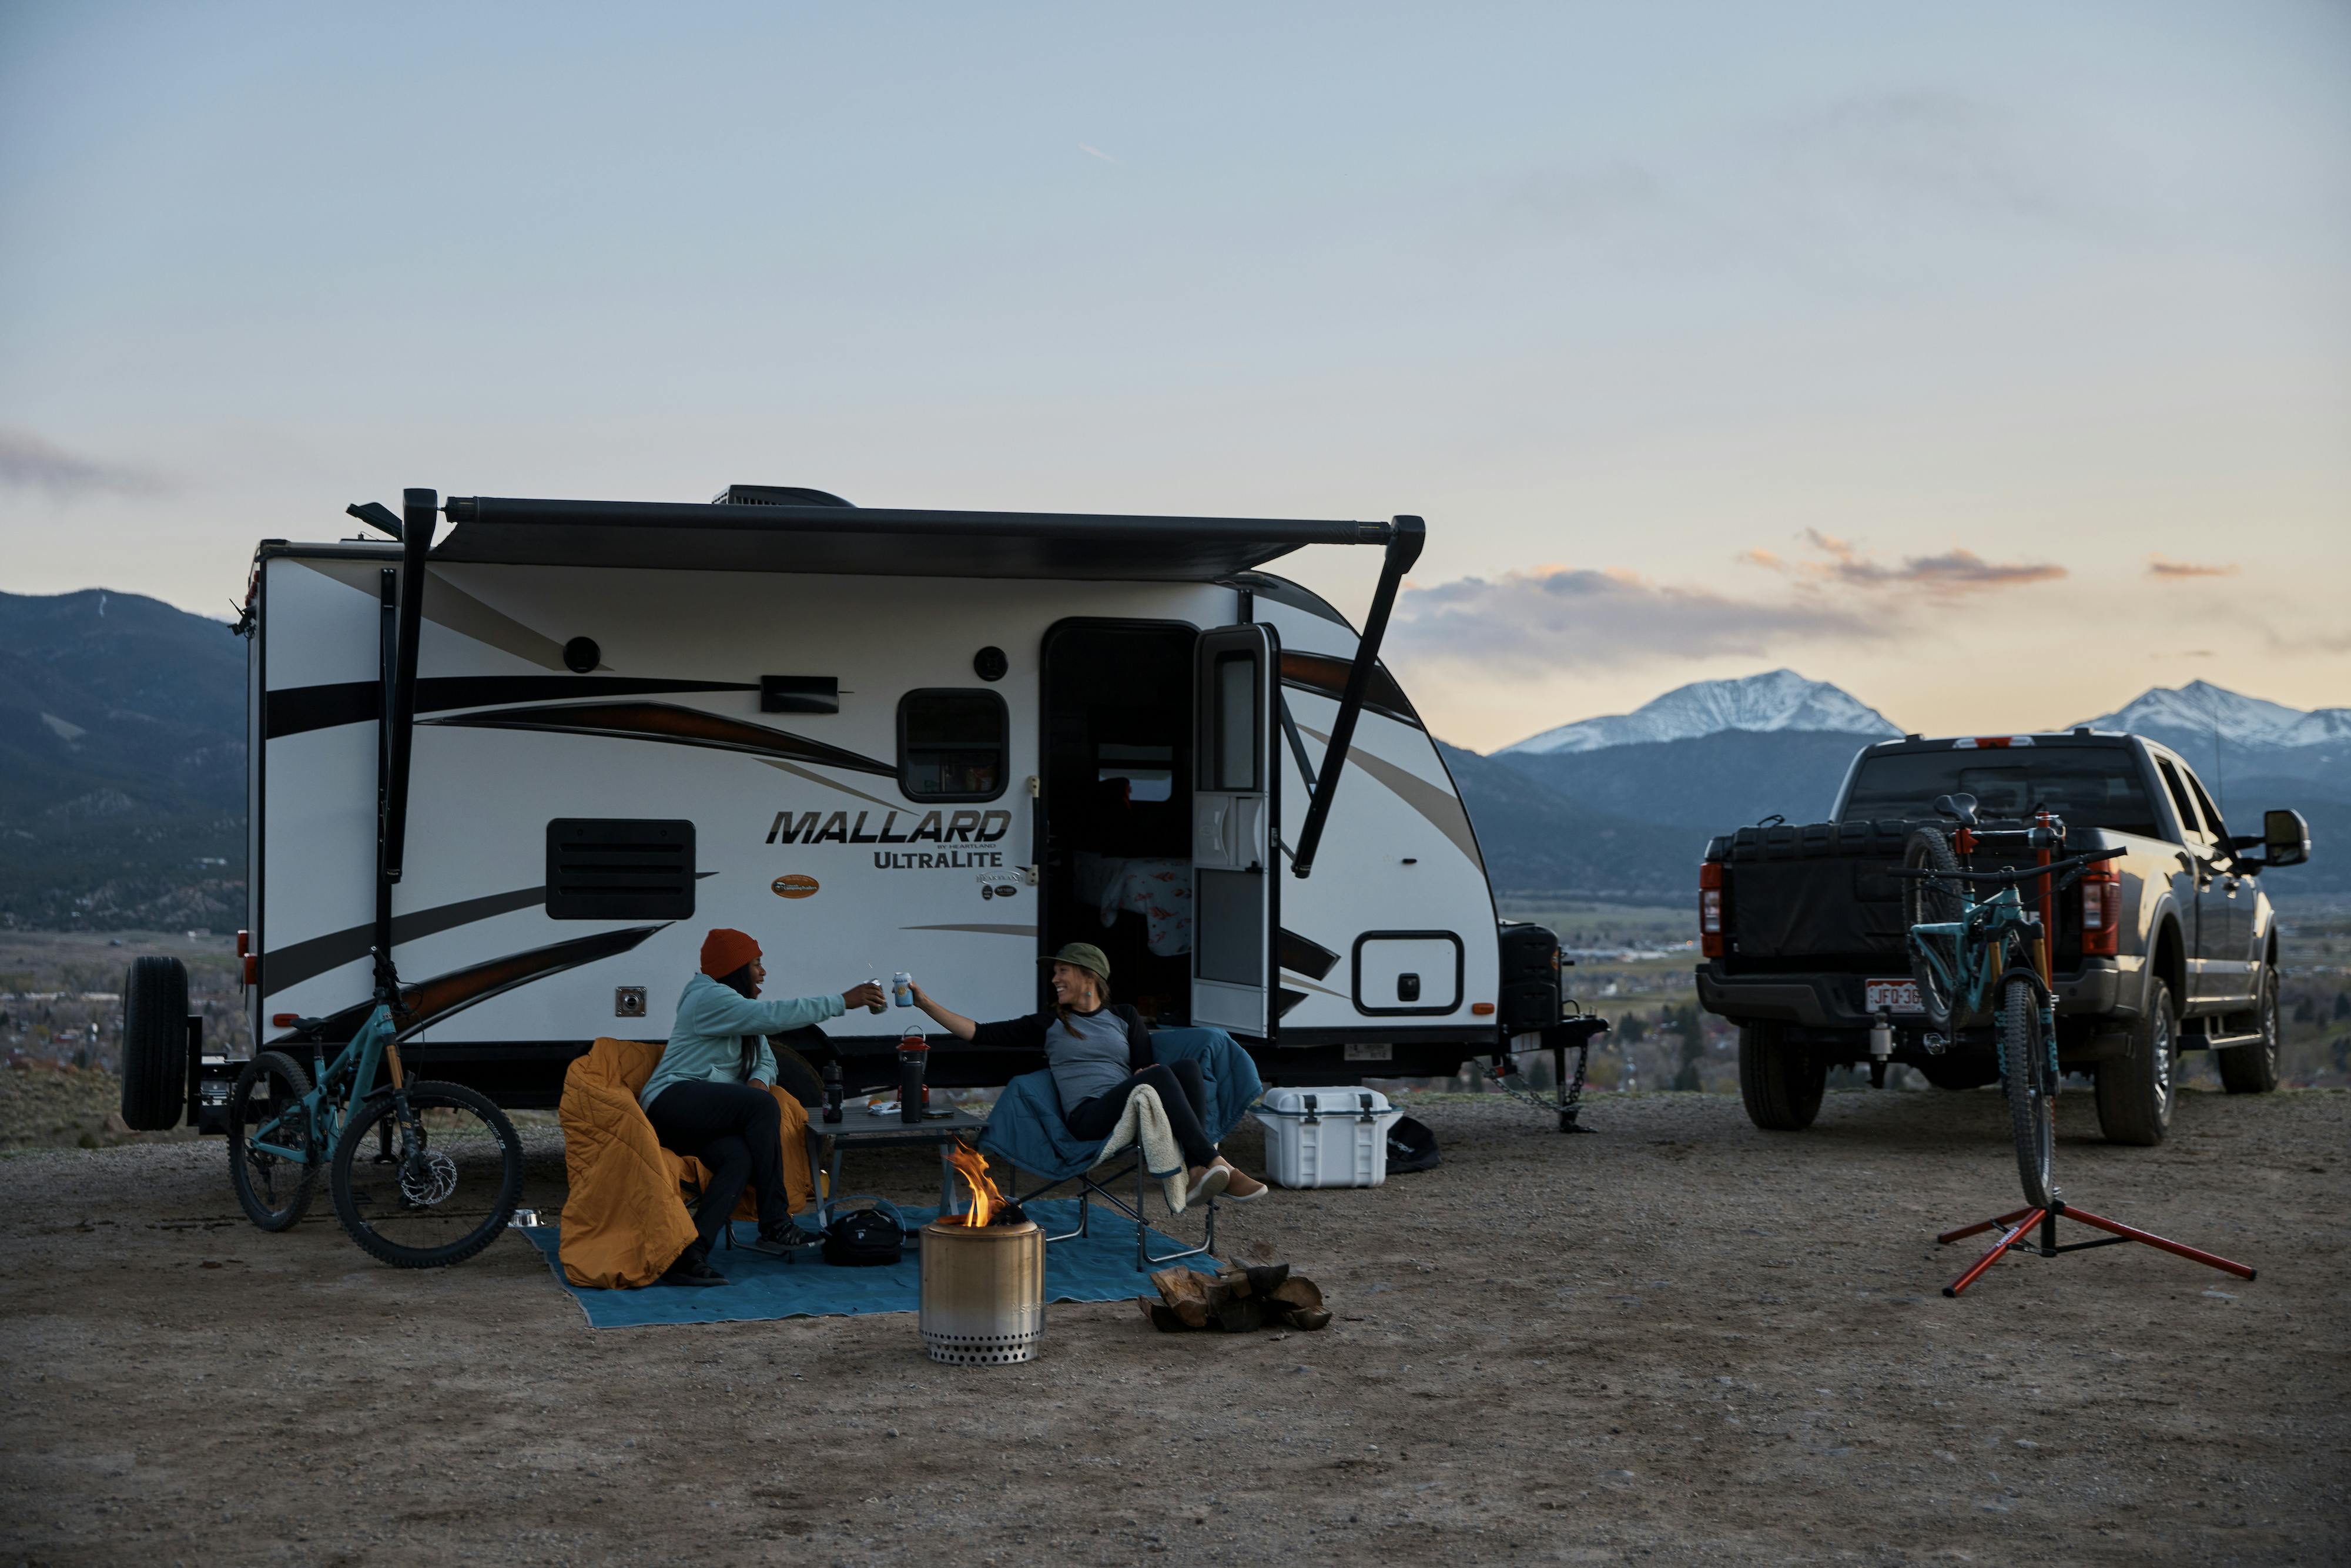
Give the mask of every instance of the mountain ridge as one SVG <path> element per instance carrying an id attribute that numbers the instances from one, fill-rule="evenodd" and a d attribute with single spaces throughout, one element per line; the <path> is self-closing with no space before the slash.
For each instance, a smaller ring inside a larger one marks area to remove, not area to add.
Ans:
<path id="1" fill-rule="evenodd" d="M 1692 739 L 1729 731 L 1765 733 L 1789 731 L 1844 733 L 1884 737 L 1902 735 L 1901 728 L 1833 684 L 1808 679 L 1783 667 L 1752 676 L 1690 683 L 1667 692 L 1627 714 L 1605 716 L 1560 726 L 1499 748 L 1494 755 L 1539 756 L 1591 752 L 1619 746 Z"/>

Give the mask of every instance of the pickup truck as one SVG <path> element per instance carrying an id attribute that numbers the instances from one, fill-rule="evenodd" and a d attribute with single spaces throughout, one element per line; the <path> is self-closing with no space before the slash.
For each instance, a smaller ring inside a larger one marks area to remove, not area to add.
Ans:
<path id="1" fill-rule="evenodd" d="M 2068 733 L 1890 740 L 1862 748 L 1848 769 L 1828 821 L 1802 826 L 1766 823 L 1711 840 L 1700 870 L 1700 1005 L 1739 1026 L 1741 1094 L 1751 1121 L 1765 1130 L 1801 1131 L 1814 1120 L 1830 1068 L 1870 1061 L 1874 1085 L 1891 1061 L 1916 1067 L 1937 1087 L 1965 1090 L 1998 1080 L 1990 1029 L 1930 1031 L 1911 981 L 1899 865 L 1906 838 L 1943 794 L 1972 794 L 1983 821 L 2019 823 L 2044 806 L 2067 824 L 2066 853 L 2118 847 L 2126 852 L 2057 897 L 2053 968 L 2061 1067 L 2093 1075 L 2100 1128 L 2110 1142 L 2145 1145 L 2160 1142 L 2171 1119 L 2175 1065 L 2183 1051 L 2210 1050 L 2229 1092 L 2266 1092 L 2277 1085 L 2277 947 L 2273 907 L 2255 880 L 2262 870 L 2307 859 L 2308 830 L 2298 812 L 2269 810 L 2260 836 L 2231 836 L 2204 786 L 2178 754 L 2140 736 L 2075 729 Z M 1890 1023 L 1891 1055 L 1871 1057 L 1871 1029 Z"/>

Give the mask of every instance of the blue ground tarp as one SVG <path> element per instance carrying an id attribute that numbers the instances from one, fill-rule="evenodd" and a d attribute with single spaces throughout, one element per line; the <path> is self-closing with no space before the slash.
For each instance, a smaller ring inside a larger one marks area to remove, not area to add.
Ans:
<path id="1" fill-rule="evenodd" d="M 801 1249 L 788 1261 L 742 1249 L 719 1249 L 712 1262 L 731 1281 L 726 1287 L 651 1287 L 629 1291 L 575 1288 L 563 1279 L 558 1255 L 559 1228 L 540 1226 L 518 1231 L 542 1250 L 558 1281 L 580 1302 L 592 1328 L 609 1328 L 917 1311 L 919 1304 L 919 1251 L 911 1242 L 898 1265 L 852 1269 L 824 1265 L 817 1249 Z M 1135 1225 L 1123 1216 L 1095 1203 L 1087 1237 L 1055 1242 L 1047 1248 L 1046 1299 L 1050 1301 L 1112 1301 L 1155 1293 L 1145 1272 L 1135 1270 Z M 1069 1228 L 1077 1221 L 1077 1201 L 1066 1198 L 1025 1204 L 1024 1211 L 1052 1233 Z M 905 1223 L 917 1228 L 937 1215 L 937 1209 L 901 1206 Z M 1154 1230 L 1151 1249 L 1161 1254 L 1189 1245 Z M 737 1221 L 737 1239 L 747 1240 L 756 1232 L 751 1222 Z M 1208 1272 L 1217 1265 L 1197 1255 L 1184 1263 Z"/>

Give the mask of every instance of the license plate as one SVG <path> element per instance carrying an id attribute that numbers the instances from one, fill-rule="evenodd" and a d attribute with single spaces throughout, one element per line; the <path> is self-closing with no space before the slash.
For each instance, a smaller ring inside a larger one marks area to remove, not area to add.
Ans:
<path id="1" fill-rule="evenodd" d="M 1885 1009 L 1897 1014 L 1906 1013 L 1917 1014 L 1923 1012 L 1916 980 L 1909 978 L 1894 979 L 1869 979 L 1865 981 L 1865 1010 L 1873 1014 Z"/>
<path id="2" fill-rule="evenodd" d="M 1388 1044 L 1351 1044 L 1344 1046 L 1344 1060 L 1351 1061 L 1392 1061 L 1392 1046 Z"/>

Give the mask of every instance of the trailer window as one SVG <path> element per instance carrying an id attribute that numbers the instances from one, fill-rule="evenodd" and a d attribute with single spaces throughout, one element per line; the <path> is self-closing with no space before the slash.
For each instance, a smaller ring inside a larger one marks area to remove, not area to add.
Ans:
<path id="1" fill-rule="evenodd" d="M 2074 829 L 2092 827 L 2150 837 L 2159 836 L 2134 752 L 2126 748 L 2075 746 L 1988 752 L 1953 749 L 1871 756 L 1860 763 L 1842 814 L 1846 821 L 1902 819 L 1932 820 L 1931 803 L 1938 795 L 1961 792 L 1974 795 L 1984 818 L 2016 820 L 2043 803 Z"/>
<path id="2" fill-rule="evenodd" d="M 899 781 L 902 793 L 912 800 L 994 800 L 1004 792 L 1008 746 L 1008 712 L 1000 695 L 986 690 L 929 689 L 907 693 L 899 705 Z"/>

